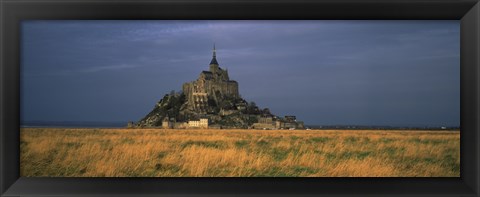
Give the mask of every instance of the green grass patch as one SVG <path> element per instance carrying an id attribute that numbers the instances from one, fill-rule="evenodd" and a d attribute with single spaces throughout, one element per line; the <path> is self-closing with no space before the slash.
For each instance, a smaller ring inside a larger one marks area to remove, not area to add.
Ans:
<path id="1" fill-rule="evenodd" d="M 317 171 L 317 170 L 307 167 L 300 166 L 296 166 L 292 168 L 293 172 L 296 176 L 298 176 L 303 173 L 312 174 L 316 173 Z"/>
<path id="2" fill-rule="evenodd" d="M 277 161 L 281 161 L 285 159 L 288 155 L 290 151 L 286 150 L 283 150 L 281 149 L 276 148 L 272 150 L 270 154 L 271 154 L 272 158 Z"/>
<path id="3" fill-rule="evenodd" d="M 413 138 L 415 139 L 410 139 L 409 142 L 411 142 L 419 144 L 430 144 L 437 145 L 445 143 L 448 143 L 448 140 L 429 139 L 424 139 L 424 140 L 417 138 Z"/>
<path id="4" fill-rule="evenodd" d="M 82 146 L 82 143 L 78 142 L 67 142 L 69 143 L 64 143 L 65 146 L 69 148 L 78 148 Z"/>
<path id="5" fill-rule="evenodd" d="M 157 154 L 157 158 L 160 159 L 164 158 L 167 154 L 166 152 L 160 152 Z"/>
<path id="6" fill-rule="evenodd" d="M 166 164 L 157 163 L 154 167 L 155 171 L 160 171 L 173 173 L 177 173 L 181 171 L 181 168 L 178 166 L 170 164 Z"/>
<path id="7" fill-rule="evenodd" d="M 290 136 L 290 139 L 293 141 L 300 139 L 300 137 L 293 135 L 294 136 Z"/>
<path id="8" fill-rule="evenodd" d="M 366 137 L 363 137 L 361 141 L 363 144 L 370 144 L 371 142 L 370 138 Z"/>
<path id="9" fill-rule="evenodd" d="M 135 142 L 136 141 L 130 138 L 122 138 L 120 141 L 121 144 L 134 144 Z"/>
<path id="10" fill-rule="evenodd" d="M 271 144 L 267 141 L 262 139 L 262 140 L 257 141 L 256 144 L 258 146 L 262 148 L 267 147 Z"/>
<path id="11" fill-rule="evenodd" d="M 356 153 L 355 157 L 360 160 L 362 160 L 367 157 L 373 154 L 372 153 L 371 151 L 363 151 L 365 152 L 360 152 Z"/>
<path id="12" fill-rule="evenodd" d="M 344 139 L 344 143 L 347 144 L 355 144 L 359 139 L 355 137 L 348 137 Z"/>
<path id="13" fill-rule="evenodd" d="M 379 141 L 383 143 L 390 143 L 396 141 L 395 139 L 389 138 L 381 138 Z"/>
<path id="14" fill-rule="evenodd" d="M 181 145 L 183 149 L 187 147 L 196 145 L 197 146 L 201 146 L 210 148 L 221 149 L 225 149 L 227 147 L 225 143 L 221 141 L 187 141 Z"/>
<path id="15" fill-rule="evenodd" d="M 346 160 L 353 159 L 362 160 L 369 156 L 373 156 L 373 152 L 369 151 L 353 151 L 351 152 L 333 153 L 326 153 L 325 155 L 327 159 L 327 161 L 331 161 Z"/>
<path id="16" fill-rule="evenodd" d="M 424 158 L 423 157 L 423 162 L 430 164 L 434 164 L 438 162 L 438 160 L 434 158 L 428 157 Z"/>
<path id="17" fill-rule="evenodd" d="M 390 157 L 392 157 L 397 154 L 397 148 L 392 147 L 388 147 L 384 149 L 383 152 L 385 153 Z"/>
<path id="18" fill-rule="evenodd" d="M 327 162 L 333 161 L 337 159 L 338 159 L 338 155 L 337 154 L 329 153 L 325 153 L 325 155 Z"/>
<path id="19" fill-rule="evenodd" d="M 254 169 L 252 171 L 255 177 L 289 177 L 294 175 L 292 173 L 278 167 L 274 166 L 275 167 L 272 167 L 262 171 L 258 171 Z"/>
<path id="20" fill-rule="evenodd" d="M 312 142 L 317 143 L 323 143 L 327 142 L 331 140 L 331 138 L 325 137 L 315 137 L 308 139 Z"/>
<path id="21" fill-rule="evenodd" d="M 247 146 L 249 143 L 247 140 L 238 140 L 240 141 L 235 141 L 235 147 L 239 148 L 243 148 Z"/>

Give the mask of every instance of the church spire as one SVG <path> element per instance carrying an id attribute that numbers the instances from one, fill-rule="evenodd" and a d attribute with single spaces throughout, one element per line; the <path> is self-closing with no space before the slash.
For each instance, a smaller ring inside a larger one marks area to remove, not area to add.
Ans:
<path id="1" fill-rule="evenodd" d="M 214 42 L 213 49 L 213 58 L 216 58 L 216 53 L 215 44 Z"/>
<path id="2" fill-rule="evenodd" d="M 219 65 L 218 64 L 218 63 L 216 59 L 216 51 L 215 44 L 214 42 L 213 49 L 213 57 L 210 63 L 211 64 Z"/>

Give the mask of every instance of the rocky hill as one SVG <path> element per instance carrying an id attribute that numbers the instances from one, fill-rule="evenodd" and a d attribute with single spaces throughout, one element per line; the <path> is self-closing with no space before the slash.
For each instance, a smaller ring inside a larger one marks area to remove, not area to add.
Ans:
<path id="1" fill-rule="evenodd" d="M 178 123 L 183 123 L 193 120 L 198 120 L 202 118 L 208 118 L 210 127 L 227 128 L 250 128 L 253 124 L 258 122 L 259 118 L 266 117 L 277 117 L 271 114 L 269 109 L 261 109 L 253 102 L 248 102 L 241 97 L 238 90 L 238 82 L 229 79 L 228 70 L 220 69 L 216 56 L 216 51 L 214 46 L 212 59 L 209 66 L 209 71 L 202 71 L 197 80 L 183 84 L 182 91 L 178 92 L 173 91 L 169 94 L 167 94 L 159 101 L 156 104 L 152 111 L 139 121 L 131 126 L 138 127 L 161 127 L 164 121 Z M 174 127 L 180 127 L 180 124 L 178 124 Z"/>

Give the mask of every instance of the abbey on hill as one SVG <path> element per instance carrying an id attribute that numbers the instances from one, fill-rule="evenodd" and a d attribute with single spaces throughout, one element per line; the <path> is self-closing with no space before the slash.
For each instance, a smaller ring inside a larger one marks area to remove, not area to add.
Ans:
<path id="1" fill-rule="evenodd" d="M 213 52 L 213 57 L 209 66 L 209 71 L 202 71 L 197 80 L 190 82 L 184 83 L 181 92 L 172 92 L 166 95 L 155 105 L 154 109 L 137 123 L 129 123 L 129 127 L 141 127 L 184 128 L 240 128 L 245 129 L 249 128 L 264 129 L 303 129 L 303 122 L 296 120 L 295 116 L 286 116 L 283 118 L 271 114 L 269 108 L 261 109 L 253 102 L 249 103 L 241 98 L 237 82 L 229 78 L 228 71 L 220 68 L 216 56 L 216 50 L 214 45 Z"/>
<path id="2" fill-rule="evenodd" d="M 214 45 L 213 53 L 213 57 L 210 63 L 209 67 L 209 71 L 201 71 L 199 78 L 195 81 L 183 84 L 183 88 L 182 89 L 187 99 L 187 108 L 194 111 L 201 112 L 214 112 L 212 107 L 216 104 L 221 102 L 226 99 L 233 100 L 239 100 L 240 98 L 238 90 L 238 84 L 236 81 L 230 80 L 228 74 L 228 70 L 224 70 L 220 68 L 218 63 L 216 59 L 216 51 Z M 209 100 L 211 100 L 210 103 L 214 105 L 209 105 Z"/>

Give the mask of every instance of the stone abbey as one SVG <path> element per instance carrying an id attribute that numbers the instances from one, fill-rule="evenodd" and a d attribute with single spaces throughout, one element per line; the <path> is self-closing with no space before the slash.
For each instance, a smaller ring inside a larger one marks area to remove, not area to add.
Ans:
<path id="1" fill-rule="evenodd" d="M 238 99 L 239 98 L 238 82 L 229 79 L 228 70 L 224 70 L 220 68 L 218 63 L 216 59 L 216 50 L 214 45 L 213 52 L 213 56 L 209 66 L 209 71 L 201 71 L 199 78 L 195 81 L 183 84 L 182 89 L 187 98 L 188 105 L 187 105 L 189 109 L 203 113 L 208 112 L 208 100 L 213 98 L 213 101 L 217 103 L 225 98 L 229 98 Z"/>
<path id="2" fill-rule="evenodd" d="M 250 128 L 261 129 L 303 129 L 303 122 L 296 120 L 295 116 L 285 116 L 284 118 L 273 115 L 268 108 L 262 109 L 257 106 L 254 102 L 248 102 L 242 98 L 239 93 L 239 83 L 229 78 L 228 70 L 221 68 L 216 58 L 216 50 L 214 44 L 213 49 L 213 56 L 210 62 L 208 71 L 202 71 L 197 79 L 183 84 L 181 92 L 172 92 L 166 95 L 155 105 L 154 109 L 143 118 L 136 123 L 129 123 L 130 127 L 142 127 L 183 128 L 237 128 L 246 129 Z"/>

